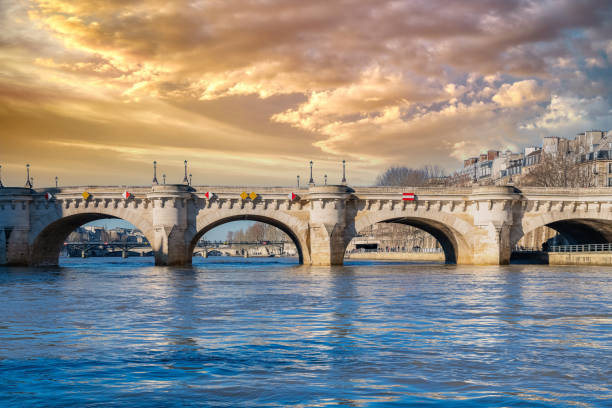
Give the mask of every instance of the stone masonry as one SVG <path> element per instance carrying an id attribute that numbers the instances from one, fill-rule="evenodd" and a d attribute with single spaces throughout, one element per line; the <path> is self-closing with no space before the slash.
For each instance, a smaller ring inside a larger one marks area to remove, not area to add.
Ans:
<path id="1" fill-rule="evenodd" d="M 237 220 L 254 220 L 272 224 L 287 233 L 295 243 L 302 263 L 314 265 L 341 265 L 346 247 L 359 231 L 379 222 L 396 222 L 420 228 L 431 234 L 440 242 L 448 263 L 495 265 L 508 263 L 512 247 L 527 233 L 545 225 L 558 231 L 577 243 L 593 243 L 612 242 L 612 189 L 555 189 L 527 188 L 520 191 L 511 186 L 497 186 L 458 188 L 410 188 L 388 187 L 353 188 L 343 185 L 310 186 L 302 189 L 262 187 L 238 187 L 170 185 L 156 185 L 145 187 L 101 187 L 87 186 L 52 189 L 0 188 L 0 264 L 19 265 L 57 265 L 60 250 L 67 236 L 76 228 L 90 221 L 106 218 L 120 218 L 130 222 L 143 233 L 152 245 L 156 265 L 190 265 L 196 242 L 209 230 L 224 223 Z M 416 200 L 407 202 L 402 199 L 402 192 L 415 192 Z M 240 196 L 243 192 L 256 194 L 253 198 Z M 126 191 L 131 195 L 124 199 Z"/>

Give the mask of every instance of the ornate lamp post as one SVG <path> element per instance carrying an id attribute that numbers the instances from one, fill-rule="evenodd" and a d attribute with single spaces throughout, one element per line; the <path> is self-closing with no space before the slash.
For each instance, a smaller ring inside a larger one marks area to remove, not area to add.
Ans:
<path id="1" fill-rule="evenodd" d="M 55 187 L 57 190 L 58 186 L 58 176 L 55 176 Z"/>
<path id="2" fill-rule="evenodd" d="M 344 185 L 346 185 L 347 182 L 346 177 L 346 160 L 344 160 L 342 161 L 343 167 L 343 174 L 341 183 Z"/>
<path id="3" fill-rule="evenodd" d="M 4 187 L 2 183 L 1 176 L 1 171 L 2 167 L 0 164 L 0 188 L 3 188 Z"/>
<path id="4" fill-rule="evenodd" d="M 152 182 L 152 184 L 157 185 L 158 183 L 157 177 L 156 175 L 157 165 L 157 161 L 153 161 L 153 166 L 154 174 Z"/>
<path id="5" fill-rule="evenodd" d="M 32 182 L 30 178 L 30 164 L 26 164 L 26 168 L 27 172 L 26 181 L 25 187 L 27 188 L 31 188 L 33 187 Z"/>
<path id="6" fill-rule="evenodd" d="M 310 164 L 310 177 L 309 184 L 314 184 L 313 173 L 313 162 L 311 159 Z"/>
<path id="7" fill-rule="evenodd" d="M 185 184 L 189 184 L 189 182 L 187 172 L 187 160 L 185 160 L 184 163 L 184 176 L 183 183 Z"/>
<path id="8" fill-rule="evenodd" d="M 327 174 L 325 174 L 324 177 L 324 184 L 327 185 Z"/>
<path id="9" fill-rule="evenodd" d="M 301 176 L 297 175 L 297 187 L 299 190 L 300 186 L 300 177 Z M 1 180 L 0 182 L 0 187 L 1 185 Z"/>
<path id="10" fill-rule="evenodd" d="M 162 175 L 163 179 L 163 183 L 165 186 L 166 182 L 166 175 L 164 174 Z"/>
<path id="11" fill-rule="evenodd" d="M 189 177 L 189 186 L 193 185 L 192 184 L 192 175 L 190 172 Z"/>

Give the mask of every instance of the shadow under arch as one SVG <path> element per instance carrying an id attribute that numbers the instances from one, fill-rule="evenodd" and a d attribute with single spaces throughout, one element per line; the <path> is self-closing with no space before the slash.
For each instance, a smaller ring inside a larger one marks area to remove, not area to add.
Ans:
<path id="1" fill-rule="evenodd" d="M 124 219 L 116 216 L 100 213 L 79 213 L 59 218 L 45 226 L 36 236 L 30 246 L 30 264 L 33 266 L 57 266 L 59 263 L 59 255 L 66 239 L 74 230 L 81 226 L 90 222 L 102 219 Z M 152 241 L 146 230 L 143 230 L 129 220 L 124 220 L 131 223 L 144 234 L 151 245 Z"/>
<path id="2" fill-rule="evenodd" d="M 191 241 L 189 249 L 189 254 L 193 253 L 198 242 L 204 234 L 218 226 L 235 221 L 257 221 L 271 225 L 279 229 L 289 236 L 295 245 L 298 252 L 299 261 L 300 265 L 304 263 L 304 257 L 302 244 L 296 234 L 292 230 L 292 229 L 282 222 L 272 218 L 264 216 L 251 214 L 241 214 L 243 215 L 230 216 L 216 220 L 208 224 L 198 231 Z"/>
<path id="3" fill-rule="evenodd" d="M 400 217 L 398 218 L 391 218 L 378 221 L 378 223 L 392 223 L 401 224 L 414 227 L 422 230 L 433 236 L 440 244 L 444 252 L 446 264 L 456 264 L 463 259 L 461 254 L 468 250 L 468 246 L 459 233 L 455 231 L 450 227 L 441 222 L 435 220 L 413 217 Z"/>
<path id="4" fill-rule="evenodd" d="M 521 228 L 512 238 L 512 248 L 517 245 L 521 238 L 531 232 L 538 228 L 546 226 L 556 231 L 567 240 L 571 244 L 599 244 L 612 242 L 612 220 L 592 218 L 576 218 L 568 217 L 559 219 L 552 218 L 549 222 L 534 224 L 525 230 Z"/>

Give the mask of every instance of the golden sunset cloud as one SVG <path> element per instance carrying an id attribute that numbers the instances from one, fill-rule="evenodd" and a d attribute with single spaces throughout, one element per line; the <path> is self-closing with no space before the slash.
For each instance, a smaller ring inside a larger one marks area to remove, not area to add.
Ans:
<path id="1" fill-rule="evenodd" d="M 316 175 L 329 174 L 331 182 L 340 177 L 340 160 L 347 159 L 352 184 L 370 184 L 381 170 L 392 164 L 417 166 L 433 162 L 452 170 L 463 157 L 490 148 L 516 148 L 538 142 L 543 135 L 569 136 L 587 128 L 612 128 L 611 93 L 612 32 L 608 23 L 612 13 L 612 4 L 602 0 L 476 0 L 468 2 L 427 1 L 213 0 L 202 1 L 46 0 L 0 0 L 0 157 L 5 185 L 22 185 L 24 163 L 31 162 L 37 185 L 51 185 L 56 174 L 64 184 L 148 184 L 151 177 L 151 161 L 157 160 L 170 181 L 181 181 L 182 160 L 189 160 L 196 184 L 293 184 L 297 173 L 306 178 L 309 159 L 316 162 Z"/>

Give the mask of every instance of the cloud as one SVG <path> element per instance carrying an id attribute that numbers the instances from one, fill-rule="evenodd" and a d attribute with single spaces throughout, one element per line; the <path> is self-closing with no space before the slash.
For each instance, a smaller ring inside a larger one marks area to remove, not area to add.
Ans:
<path id="1" fill-rule="evenodd" d="M 532 121 L 523 124 L 522 127 L 529 130 L 544 130 L 563 135 L 571 135 L 584 130 L 588 130 L 598 127 L 593 124 L 603 124 L 608 126 L 601 128 L 606 131 L 612 124 L 612 108 L 606 100 L 600 96 L 593 98 L 581 98 L 570 96 L 553 95 L 550 104 L 544 112 Z"/>
<path id="2" fill-rule="evenodd" d="M 612 94 L 612 45 L 608 23 L 612 5 L 606 0 L 526 0 L 450 2 L 439 0 L 400 2 L 392 0 L 333 1 L 185 0 L 32 0 L 26 3 L 15 0 L 0 0 L 0 113 L 5 124 L 3 154 L 17 162 L 43 138 L 60 140 L 102 162 L 118 156 L 110 150 L 92 147 L 101 141 L 134 149 L 168 145 L 170 149 L 192 149 L 197 157 L 212 155 L 236 162 L 234 154 L 253 154 L 270 163 L 306 162 L 312 158 L 331 166 L 343 157 L 350 157 L 365 184 L 389 163 L 439 163 L 451 168 L 471 149 L 536 143 L 543 134 L 577 127 L 610 127 L 607 95 Z M 245 160 L 244 169 L 256 175 L 257 167 Z M 133 166 L 122 158 L 121 165 Z"/>
<path id="3" fill-rule="evenodd" d="M 535 80 L 524 80 L 509 84 L 503 84 L 497 93 L 492 98 L 492 100 L 502 107 L 512 107 L 514 108 L 532 104 L 532 103 L 547 100 L 549 97 L 547 90 L 539 86 Z"/>
<path id="4" fill-rule="evenodd" d="M 359 80 L 349 85 L 331 90 L 311 93 L 308 100 L 297 108 L 273 116 L 272 120 L 311 130 L 319 130 L 332 122 L 353 120 L 357 117 L 366 117 L 372 114 L 379 117 L 375 120 L 380 123 L 384 122 L 389 115 L 397 115 L 400 107 L 407 108 L 416 103 L 430 102 L 441 99 L 443 92 L 434 85 L 425 81 L 418 83 L 404 77 L 400 74 L 384 74 L 380 67 L 374 67 L 363 72 Z"/>

